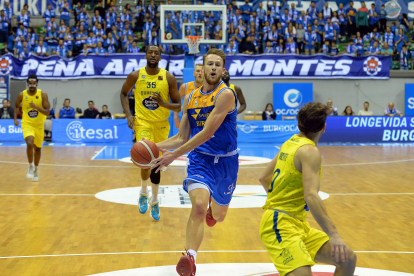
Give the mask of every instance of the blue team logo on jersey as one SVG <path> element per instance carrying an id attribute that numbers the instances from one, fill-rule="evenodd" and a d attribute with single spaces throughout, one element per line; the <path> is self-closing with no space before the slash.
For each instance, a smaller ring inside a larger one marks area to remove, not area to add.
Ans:
<path id="1" fill-rule="evenodd" d="M 298 107 L 302 102 L 302 95 L 298 90 L 294 89 L 289 89 L 291 90 L 286 91 L 284 95 L 284 101 L 287 106 L 293 108 Z"/>

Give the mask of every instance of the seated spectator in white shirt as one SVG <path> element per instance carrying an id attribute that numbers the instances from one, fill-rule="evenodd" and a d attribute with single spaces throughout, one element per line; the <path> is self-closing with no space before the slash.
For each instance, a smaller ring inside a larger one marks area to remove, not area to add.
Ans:
<path id="1" fill-rule="evenodd" d="M 99 119 L 111 119 L 112 117 L 111 113 L 108 110 L 108 109 L 107 105 L 103 105 L 102 110 L 101 114 L 100 112 L 99 115 Z"/>
<path id="2" fill-rule="evenodd" d="M 335 107 L 333 107 L 333 103 L 331 99 L 329 99 L 328 98 L 327 105 L 330 109 L 331 113 L 330 111 L 330 115 L 329 113 L 328 116 L 338 116 L 337 108 Z"/>
<path id="3" fill-rule="evenodd" d="M 346 107 L 343 112 L 342 115 L 345 116 L 354 116 L 355 114 L 352 110 L 351 106 L 346 106 Z"/>
<path id="4" fill-rule="evenodd" d="M 392 117 L 396 116 L 403 117 L 403 115 L 398 109 L 394 108 L 394 103 L 392 102 L 391 101 L 388 105 L 388 109 L 387 107 L 384 111 L 384 116 L 388 116 Z"/>
<path id="5" fill-rule="evenodd" d="M 368 110 L 369 108 L 369 102 L 365 101 L 367 102 L 364 102 L 364 110 L 360 110 L 358 113 L 358 116 L 373 116 L 373 112 Z"/>

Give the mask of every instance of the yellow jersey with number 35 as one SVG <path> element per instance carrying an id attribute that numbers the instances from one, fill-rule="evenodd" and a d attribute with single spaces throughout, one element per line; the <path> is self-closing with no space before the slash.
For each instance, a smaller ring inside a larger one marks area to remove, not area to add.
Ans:
<path id="1" fill-rule="evenodd" d="M 30 103 L 33 102 L 34 104 L 42 109 L 44 109 L 43 105 L 42 92 L 39 88 L 34 95 L 29 95 L 29 94 L 26 89 L 23 91 L 22 106 L 22 124 L 39 125 L 43 125 L 45 120 L 47 116 L 34 109 L 30 107 Z"/>
<path id="2" fill-rule="evenodd" d="M 294 135 L 283 144 L 278 155 L 276 165 L 273 172 L 272 181 L 269 187 L 266 203 L 263 207 L 265 209 L 279 210 L 284 212 L 303 221 L 305 221 L 309 210 L 304 199 L 304 193 L 302 177 L 302 173 L 297 170 L 294 163 L 294 158 L 295 154 L 299 148 L 305 145 L 311 145 L 316 146 L 314 142 L 307 138 Z M 321 166 L 318 173 L 321 177 Z"/>
<path id="3" fill-rule="evenodd" d="M 158 74 L 154 75 L 149 75 L 146 70 L 146 67 L 144 67 L 139 70 L 139 75 L 135 85 L 135 117 L 141 119 L 154 122 L 167 120 L 170 115 L 170 110 L 164 107 L 160 107 L 156 101 L 151 99 L 153 93 L 158 92 L 161 96 L 164 102 L 170 102 L 169 87 L 166 74 L 167 72 L 166 70 L 161 68 Z"/>

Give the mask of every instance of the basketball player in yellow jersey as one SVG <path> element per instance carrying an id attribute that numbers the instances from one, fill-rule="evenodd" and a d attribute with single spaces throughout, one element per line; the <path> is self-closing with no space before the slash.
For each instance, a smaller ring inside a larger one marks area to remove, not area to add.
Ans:
<path id="1" fill-rule="evenodd" d="M 147 66 L 140 69 L 129 74 L 121 90 L 121 103 L 127 118 L 129 127 L 135 131 L 137 141 L 144 139 L 157 143 L 168 139 L 170 127 L 168 120 L 171 110 L 178 113 L 181 109 L 181 103 L 178 91 L 176 79 L 170 72 L 158 67 L 158 64 L 161 59 L 161 52 L 159 46 L 148 46 L 146 54 Z M 149 165 L 149 169 L 141 169 L 141 190 L 138 202 L 138 206 L 140 213 L 145 214 L 148 208 L 148 194 L 147 190 L 148 180 L 150 177 L 152 183 L 151 214 L 152 218 L 156 221 L 160 220 L 158 195 L 158 191 L 160 180 L 160 172 L 154 172 L 157 170 L 151 170 Z M 135 117 L 132 116 L 129 107 L 128 94 L 135 84 Z"/>
<path id="2" fill-rule="evenodd" d="M 326 127 L 325 123 L 329 108 L 321 103 L 308 103 L 299 112 L 297 116 L 300 133 L 293 136 L 283 144 L 278 155 L 268 165 L 261 176 L 260 181 L 268 194 L 266 203 L 264 207 L 265 211 L 262 217 L 260 225 L 260 234 L 262 241 L 270 255 L 272 260 L 281 276 L 312 276 L 311 267 L 317 262 L 336 266 L 335 276 L 353 276 L 356 264 L 356 254 L 346 246 L 328 215 L 324 205 L 318 194 L 320 185 L 321 167 L 321 154 L 316 146 Z M 309 210 L 324 232 L 310 227 L 306 220 L 307 214 Z"/>
<path id="3" fill-rule="evenodd" d="M 188 95 L 194 90 L 203 85 L 204 81 L 204 79 L 203 64 L 196 64 L 194 69 L 193 74 L 195 78 L 195 81 L 184 83 L 180 86 L 179 93 L 182 100 L 181 104 L 184 99 L 185 96 Z M 182 113 L 180 112 L 176 113 L 175 111 L 174 116 L 175 127 L 178 129 L 182 117 Z"/>
<path id="4" fill-rule="evenodd" d="M 240 105 L 240 106 L 237 111 L 237 114 L 239 114 L 243 112 L 246 108 L 246 102 L 243 94 L 241 88 L 232 84 L 230 84 L 230 75 L 228 71 L 225 71 L 222 76 L 222 80 L 226 83 L 226 85 L 234 91 L 236 92 Z"/>
<path id="5" fill-rule="evenodd" d="M 29 89 L 24 91 L 19 94 L 15 103 L 14 122 L 17 127 L 19 124 L 17 117 L 20 104 L 22 104 L 22 117 L 21 126 L 23 133 L 23 135 L 27 145 L 27 156 L 29 164 L 29 168 L 27 174 L 27 178 L 32 178 L 34 182 L 39 180 L 38 167 L 40 161 L 42 144 L 44 139 L 44 122 L 49 113 L 50 104 L 49 103 L 47 94 L 41 90 L 37 88 L 38 80 L 36 75 L 29 75 L 27 82 Z"/>

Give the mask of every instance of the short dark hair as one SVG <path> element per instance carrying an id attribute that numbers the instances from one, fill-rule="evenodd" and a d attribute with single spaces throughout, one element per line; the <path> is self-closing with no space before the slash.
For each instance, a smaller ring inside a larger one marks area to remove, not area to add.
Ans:
<path id="1" fill-rule="evenodd" d="M 299 130 L 305 134 L 310 133 L 314 133 L 318 132 L 322 130 L 325 124 L 330 108 L 322 103 L 317 102 L 315 103 L 308 103 L 300 109 L 297 115 L 298 125 Z"/>
<path id="2" fill-rule="evenodd" d="M 28 83 L 30 79 L 36 79 L 36 82 L 38 82 L 38 79 L 36 75 L 34 74 L 30 74 L 27 79 L 27 81 Z"/>
<path id="3" fill-rule="evenodd" d="M 103 105 L 102 108 L 104 107 L 108 108 L 108 106 L 107 105 Z"/>
<path id="4" fill-rule="evenodd" d="M 68 98 L 67 97 L 64 101 L 64 102 L 69 101 L 70 103 L 70 99 Z"/>
<path id="5" fill-rule="evenodd" d="M 88 104 L 91 103 L 95 104 L 94 103 L 91 99 L 89 102 L 88 100 Z"/>
<path id="6" fill-rule="evenodd" d="M 151 45 L 146 48 L 146 53 L 148 53 L 148 50 L 152 47 L 156 47 L 161 55 L 161 50 L 159 46 L 155 45 Z M 149 18 L 151 18 L 150 16 Z"/>
<path id="7" fill-rule="evenodd" d="M 213 49 L 209 49 L 205 55 L 203 57 L 203 64 L 204 66 L 207 56 L 208 56 L 212 54 L 217 55 L 222 59 L 223 63 L 223 69 L 225 64 L 226 59 L 225 55 L 223 51 L 216 48 L 211 48 Z"/>
<path id="8" fill-rule="evenodd" d="M 5 102 L 9 101 L 7 99 L 2 99 L 4 100 L 1 102 L 7 101 Z"/>
<path id="9" fill-rule="evenodd" d="M 365 101 L 364 104 L 368 104 L 369 106 L 369 102 L 367 101 Z"/>

